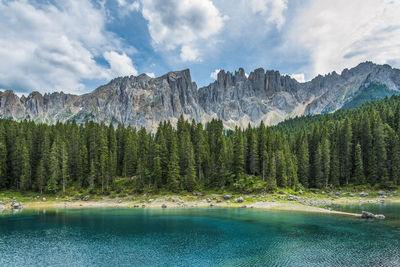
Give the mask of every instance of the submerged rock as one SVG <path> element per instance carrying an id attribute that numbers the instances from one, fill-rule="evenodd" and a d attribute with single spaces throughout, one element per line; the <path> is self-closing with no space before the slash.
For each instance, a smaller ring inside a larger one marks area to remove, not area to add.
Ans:
<path id="1" fill-rule="evenodd" d="M 373 213 L 365 211 L 362 211 L 362 213 L 361 218 L 366 219 L 385 219 L 385 216 L 381 214 L 374 215 Z"/>
<path id="2" fill-rule="evenodd" d="M 361 218 L 366 219 L 371 219 L 375 218 L 375 215 L 372 213 L 366 211 L 362 211 L 362 213 Z"/>

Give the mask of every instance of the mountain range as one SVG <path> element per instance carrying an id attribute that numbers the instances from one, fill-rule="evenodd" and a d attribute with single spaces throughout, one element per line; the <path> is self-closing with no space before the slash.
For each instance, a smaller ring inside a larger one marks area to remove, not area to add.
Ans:
<path id="1" fill-rule="evenodd" d="M 221 118 L 226 128 L 232 129 L 236 126 L 246 127 L 250 123 L 257 126 L 262 119 L 266 125 L 273 125 L 291 117 L 332 112 L 342 108 L 351 108 L 369 101 L 400 93 L 400 70 L 387 65 L 378 65 L 371 62 L 364 62 L 353 68 L 343 70 L 340 74 L 333 72 L 324 76 L 319 75 L 310 81 L 301 83 L 287 75 L 282 75 L 276 71 L 259 68 L 247 75 L 241 67 L 233 73 L 221 70 L 215 81 L 207 86 L 199 88 L 192 80 L 189 69 L 170 72 L 160 77 L 152 78 L 145 74 L 117 78 L 87 94 L 76 95 L 57 92 L 42 94 L 34 91 L 27 96 L 18 97 L 12 90 L 0 91 L 0 117 L 18 120 L 28 119 L 49 124 L 74 120 L 80 123 L 90 120 L 107 123 L 131 125 L 139 128 L 143 126 L 150 130 L 155 130 L 160 121 L 169 120 L 174 124 L 181 115 L 187 119 L 205 123 L 213 118 Z"/>

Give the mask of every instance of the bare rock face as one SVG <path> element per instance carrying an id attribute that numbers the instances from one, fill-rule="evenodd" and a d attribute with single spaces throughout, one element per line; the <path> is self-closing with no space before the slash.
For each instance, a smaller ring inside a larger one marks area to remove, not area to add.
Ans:
<path id="1" fill-rule="evenodd" d="M 255 70 L 247 76 L 242 68 L 234 73 L 219 71 L 216 81 L 207 86 L 197 89 L 197 85 L 192 81 L 189 69 L 171 72 L 157 78 L 151 78 L 145 74 L 117 78 L 87 94 L 81 95 L 74 95 L 57 92 L 43 95 L 38 92 L 33 92 L 27 97 L 19 97 L 9 90 L 0 93 L 0 117 L 18 120 L 29 119 L 50 124 L 75 120 L 80 124 L 90 119 L 99 122 L 130 125 L 137 127 L 145 127 L 149 130 L 155 131 L 160 121 L 170 120 L 174 124 L 182 114 L 186 119 L 204 123 L 216 117 L 222 119 L 226 128 L 245 127 L 250 123 L 257 126 L 261 121 L 268 125 L 276 124 L 290 117 L 331 112 L 341 108 L 358 97 L 364 89 L 371 85 L 379 85 L 376 90 L 384 90 L 387 95 L 400 93 L 400 70 L 394 69 L 387 65 L 377 65 L 366 61 L 351 69 L 346 69 L 340 74 L 334 72 L 324 76 L 319 75 L 309 82 L 300 83 L 286 75 L 282 75 L 277 71 L 266 71 L 261 68 Z"/>

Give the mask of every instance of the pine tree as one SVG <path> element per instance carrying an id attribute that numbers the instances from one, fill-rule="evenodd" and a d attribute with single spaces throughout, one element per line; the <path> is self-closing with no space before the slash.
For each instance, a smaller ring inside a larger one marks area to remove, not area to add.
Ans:
<path id="1" fill-rule="evenodd" d="M 29 152 L 26 143 L 27 142 L 23 139 L 20 143 L 19 148 L 21 169 L 20 172 L 20 187 L 22 191 L 25 191 L 29 189 L 30 185 L 30 163 Z"/>
<path id="2" fill-rule="evenodd" d="M 298 166 L 298 176 L 299 182 L 303 185 L 301 186 L 308 187 L 309 185 L 309 180 L 308 182 L 310 170 L 309 169 L 309 154 L 307 138 L 305 138 L 303 134 L 300 139 L 299 142 L 299 147 L 297 152 Z"/>
<path id="3" fill-rule="evenodd" d="M 154 160 L 152 177 L 153 177 L 154 188 L 158 189 L 159 188 L 162 186 L 162 175 L 161 156 L 161 147 L 159 144 L 155 144 L 155 153 Z"/>
<path id="4" fill-rule="evenodd" d="M 43 193 L 43 189 L 46 184 L 46 171 L 44 167 L 44 162 L 43 157 L 39 162 L 36 172 L 36 185 L 40 192 L 41 195 Z"/>
<path id="5" fill-rule="evenodd" d="M 269 162 L 269 168 L 268 166 L 269 171 L 267 181 L 267 190 L 272 191 L 276 189 L 277 188 L 276 175 L 276 164 L 277 158 L 276 154 L 272 154 L 270 158 L 272 159 Z"/>
<path id="6" fill-rule="evenodd" d="M 64 142 L 61 146 L 61 169 L 62 185 L 63 195 L 65 195 L 66 184 L 67 184 L 69 176 L 68 161 L 68 154 L 65 143 Z"/>
<path id="7" fill-rule="evenodd" d="M 392 150 L 391 163 L 391 181 L 396 185 L 400 185 L 400 144 L 399 137 L 396 136 L 394 139 L 394 145 Z"/>
<path id="8" fill-rule="evenodd" d="M 7 173 L 7 149 L 4 141 L 0 141 L 0 190 L 5 188 L 6 187 Z"/>
<path id="9" fill-rule="evenodd" d="M 92 160 L 90 165 L 89 182 L 89 188 L 90 190 L 94 190 L 95 186 L 96 174 L 96 169 L 95 165 L 94 160 Z"/>
<path id="10" fill-rule="evenodd" d="M 179 163 L 178 150 L 176 142 L 176 137 L 173 137 L 171 141 L 171 148 L 169 161 L 168 168 L 167 179 L 168 189 L 173 192 L 178 192 L 179 189 L 180 173 Z"/>
<path id="11" fill-rule="evenodd" d="M 379 179 L 379 183 L 383 185 L 385 185 L 388 181 L 387 159 L 387 153 L 385 143 L 385 138 L 384 127 L 381 121 L 379 120 L 375 128 L 374 135 L 374 143 L 375 155 L 377 159 L 379 159 L 377 162 L 377 172 Z"/>
<path id="12" fill-rule="evenodd" d="M 60 155 L 56 140 L 54 141 L 51 148 L 50 161 L 49 165 L 50 169 L 50 176 L 48 180 L 47 189 L 50 191 L 56 191 L 58 188 L 58 183 L 61 175 L 61 171 L 59 157 Z"/>
<path id="13" fill-rule="evenodd" d="M 243 141 L 241 131 L 238 127 L 235 130 L 233 149 L 234 149 L 234 163 L 233 161 L 234 167 L 234 172 L 236 176 L 236 179 L 239 180 L 242 176 L 244 173 L 244 156 Z"/>
<path id="14" fill-rule="evenodd" d="M 350 178 L 351 178 L 352 162 L 351 158 L 352 152 L 352 127 L 351 122 L 349 118 L 346 118 L 343 125 L 340 142 L 341 146 L 340 153 L 341 156 L 339 157 L 340 163 L 340 171 L 342 180 L 344 181 L 346 185 L 349 184 Z"/>
<path id="15" fill-rule="evenodd" d="M 277 185 L 280 187 L 286 187 L 287 185 L 287 166 L 286 159 L 284 155 L 283 151 L 278 151 L 276 154 L 276 175 Z"/>
<path id="16" fill-rule="evenodd" d="M 364 184 L 366 183 L 365 178 L 363 165 L 362 156 L 361 146 L 358 142 L 355 148 L 354 163 L 354 175 L 353 173 L 354 180 L 354 184 L 359 184 L 357 185 Z"/>
<path id="17" fill-rule="evenodd" d="M 331 161 L 330 154 L 331 156 L 330 147 L 330 142 L 327 138 L 323 138 L 321 142 L 321 161 L 323 177 L 323 184 L 322 182 L 321 187 L 323 186 L 327 187 L 329 182 L 330 172 L 331 163 L 329 162 Z"/>

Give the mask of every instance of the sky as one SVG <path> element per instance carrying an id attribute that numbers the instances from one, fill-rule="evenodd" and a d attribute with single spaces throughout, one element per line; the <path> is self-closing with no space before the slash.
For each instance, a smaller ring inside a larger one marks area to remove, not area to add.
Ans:
<path id="1" fill-rule="evenodd" d="M 14 0 L 0 0 L 0 89 L 10 89 L 19 94 L 27 94 L 33 91 L 47 92 L 60 91 L 77 94 L 87 93 L 116 77 L 145 73 L 154 78 L 174 70 L 190 69 L 193 80 L 201 87 L 213 82 L 220 69 L 233 72 L 242 66 L 247 74 L 259 67 L 276 70 L 289 75 L 301 82 L 309 80 L 318 75 L 353 67 L 361 62 L 368 61 L 400 68 L 400 0 Z"/>

